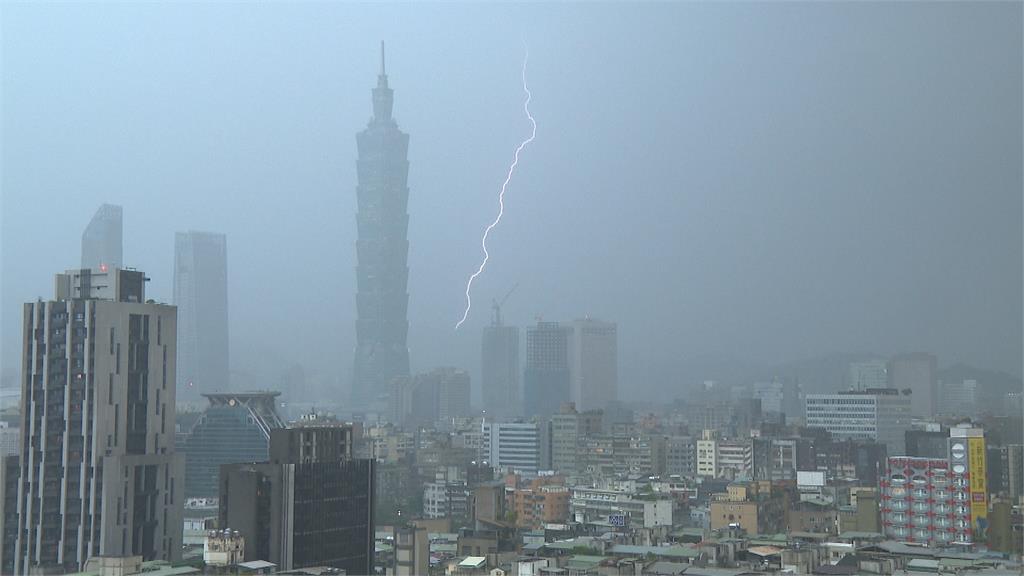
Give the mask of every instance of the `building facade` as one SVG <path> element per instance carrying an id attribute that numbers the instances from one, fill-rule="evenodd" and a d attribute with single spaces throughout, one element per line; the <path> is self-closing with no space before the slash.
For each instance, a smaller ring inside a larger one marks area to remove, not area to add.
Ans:
<path id="1" fill-rule="evenodd" d="M 889 386 L 888 369 L 887 362 L 880 359 L 870 360 L 851 362 L 848 367 L 847 385 L 851 391 L 863 391 L 868 389 L 885 388 Z"/>
<path id="2" fill-rule="evenodd" d="M 356 341 L 352 387 L 352 404 L 358 408 L 365 408 L 375 403 L 378 391 L 388 391 L 394 378 L 409 375 L 409 353 L 407 345 L 408 271 L 408 154 L 409 136 L 400 131 L 392 116 L 393 91 L 388 84 L 381 45 L 381 68 L 376 89 L 372 91 L 373 115 L 367 127 L 357 135 L 358 158 L 357 215 L 357 306 Z"/>
<path id="3" fill-rule="evenodd" d="M 871 389 L 863 392 L 847 392 L 836 394 L 807 394 L 806 399 L 806 426 L 813 428 L 822 428 L 831 433 L 834 438 L 880 442 L 889 446 L 891 453 L 903 454 L 905 446 L 905 433 L 910 427 L 911 399 L 897 389 Z"/>
<path id="4" fill-rule="evenodd" d="M 931 418 L 936 414 L 938 397 L 936 374 L 936 367 L 937 361 L 934 355 L 923 353 L 912 353 L 897 356 L 891 359 L 888 366 L 889 387 L 899 390 L 909 390 L 911 394 L 911 414 L 916 417 Z"/>
<path id="5" fill-rule="evenodd" d="M 373 460 L 352 458 L 352 426 L 311 426 L 272 430 L 271 435 L 270 461 L 256 464 L 230 464 L 220 467 L 219 525 L 239 532 L 245 540 L 245 560 L 266 560 L 285 570 L 316 566 L 326 566 L 344 569 L 349 574 L 372 574 L 374 557 L 374 486 L 375 464 Z"/>
<path id="6" fill-rule="evenodd" d="M 451 367 L 443 367 L 411 377 L 397 377 L 392 381 L 391 406 L 390 410 L 396 423 L 409 428 L 432 425 L 441 421 L 451 425 L 454 420 L 469 416 L 471 387 L 469 372 Z"/>
<path id="7" fill-rule="evenodd" d="M 484 328 L 481 349 L 481 383 L 484 408 L 488 417 L 495 418 L 519 416 L 522 407 L 520 395 L 520 380 L 519 331 L 518 327 L 500 324 L 500 317 L 496 317 L 495 322 Z"/>
<path id="8" fill-rule="evenodd" d="M 122 207 L 117 205 L 103 204 L 97 211 L 83 232 L 81 244 L 81 269 L 97 269 L 103 271 L 116 269 L 123 267 L 123 212 Z"/>
<path id="9" fill-rule="evenodd" d="M 779 413 L 783 413 L 784 395 L 784 387 L 782 382 L 777 381 L 757 382 L 752 385 L 752 397 L 761 400 L 761 410 L 764 412 Z"/>
<path id="10" fill-rule="evenodd" d="M 531 416 L 548 416 L 560 406 L 570 400 L 570 340 L 572 336 L 572 328 L 555 322 L 538 322 L 537 326 L 527 329 L 526 341 L 527 353 L 524 374 L 524 414 Z"/>
<path id="11" fill-rule="evenodd" d="M 946 416 L 965 416 L 974 417 L 978 411 L 978 382 L 973 379 L 965 379 L 960 381 L 942 382 L 938 385 L 939 395 L 936 414 Z"/>
<path id="12" fill-rule="evenodd" d="M 483 422 L 482 427 L 484 444 L 488 447 L 488 464 L 497 469 L 503 469 L 523 473 L 536 473 L 540 467 L 541 455 L 541 434 L 540 425 L 535 422 Z"/>
<path id="13" fill-rule="evenodd" d="M 572 325 L 570 369 L 571 377 L 570 398 L 581 411 L 604 409 L 611 403 L 617 400 L 618 379 L 617 324 L 589 318 L 575 320 Z"/>
<path id="14" fill-rule="evenodd" d="M 182 460 L 174 448 L 176 315 L 174 306 L 146 302 L 144 273 L 110 268 L 105 271 L 82 269 L 56 275 L 55 300 L 25 304 L 21 408 L 23 439 L 17 488 L 15 511 L 5 502 L 5 525 L 17 524 L 14 538 L 5 540 L 0 565 L 12 567 L 15 574 L 52 570 L 70 572 L 81 570 L 91 556 L 140 556 L 145 560 L 180 558 L 183 521 Z"/>
<path id="15" fill-rule="evenodd" d="M 558 413 L 552 415 L 550 419 L 551 468 L 560 473 L 568 475 L 577 475 L 583 472 L 585 458 L 581 450 L 583 439 L 600 434 L 602 426 L 603 414 L 600 410 L 578 412 L 573 403 L 567 403 L 561 407 Z"/>
<path id="16" fill-rule="evenodd" d="M 227 391 L 229 387 L 229 347 L 226 236 L 215 233 L 189 231 L 175 235 L 174 303 L 178 308 L 178 368 L 177 381 L 180 401 L 200 401 L 202 393 Z"/>
<path id="17" fill-rule="evenodd" d="M 985 439 L 982 430 L 975 428 L 957 427 L 950 430 L 948 455 L 944 458 L 919 458 L 899 456 L 889 457 L 885 477 L 880 481 L 882 526 L 886 536 L 896 540 L 938 546 L 984 542 L 987 536 L 988 522 L 988 501 Z"/>
<path id="18" fill-rule="evenodd" d="M 245 462 L 262 462 L 269 459 L 270 432 L 274 429 L 286 426 L 276 411 L 275 404 L 278 392 L 238 393 L 204 394 L 210 404 L 193 426 L 181 449 L 185 459 L 185 495 L 189 498 L 214 498 L 219 494 L 218 477 L 220 465 Z"/>
<path id="19" fill-rule="evenodd" d="M 654 528 L 660 526 L 673 526 L 673 499 L 666 497 L 643 497 L 626 491 L 597 488 L 574 487 L 571 491 L 569 506 L 571 519 L 576 522 L 616 522 L 609 517 L 620 516 L 626 525 L 639 528 Z"/>

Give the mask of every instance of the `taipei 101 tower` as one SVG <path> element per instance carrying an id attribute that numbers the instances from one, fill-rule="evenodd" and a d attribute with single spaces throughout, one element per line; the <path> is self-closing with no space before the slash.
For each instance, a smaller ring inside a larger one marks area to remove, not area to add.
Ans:
<path id="1" fill-rule="evenodd" d="M 381 68 L 376 88 L 372 91 L 373 115 L 367 127 L 357 135 L 358 158 L 357 215 L 357 319 L 352 394 L 352 408 L 367 409 L 381 396 L 389 392 L 394 378 L 409 375 L 409 354 L 407 345 L 408 221 L 408 135 L 400 131 L 392 117 L 393 91 L 388 85 L 384 59 L 384 46 L 381 42 Z"/>

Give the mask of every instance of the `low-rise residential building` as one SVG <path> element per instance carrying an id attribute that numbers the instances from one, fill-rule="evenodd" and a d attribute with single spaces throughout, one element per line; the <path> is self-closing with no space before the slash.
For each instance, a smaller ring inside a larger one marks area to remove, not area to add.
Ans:
<path id="1" fill-rule="evenodd" d="M 709 509 L 710 529 L 715 530 L 727 530 L 731 528 L 739 528 L 751 535 L 776 533 L 782 529 L 785 523 L 785 511 L 784 504 L 786 500 L 782 491 L 767 483 L 734 483 L 729 485 L 726 492 L 713 495 Z"/>
<path id="2" fill-rule="evenodd" d="M 585 488 L 573 487 L 571 495 L 570 512 L 574 522 L 590 522 L 602 520 L 617 526 L 620 522 L 630 526 L 646 528 L 652 528 L 660 526 L 673 526 L 673 501 L 671 497 L 653 493 L 640 493 L 621 490 L 597 488 Z"/>
<path id="3" fill-rule="evenodd" d="M 565 486 L 563 477 L 557 476 L 542 476 L 533 479 L 521 486 L 516 487 L 507 493 L 512 501 L 509 509 L 513 511 L 516 527 L 523 529 L 540 529 L 546 524 L 557 524 L 566 522 L 569 518 L 570 489 Z"/>

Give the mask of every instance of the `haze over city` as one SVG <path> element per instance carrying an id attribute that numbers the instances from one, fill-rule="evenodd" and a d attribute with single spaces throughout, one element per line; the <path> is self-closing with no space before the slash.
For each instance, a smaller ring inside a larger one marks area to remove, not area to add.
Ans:
<path id="1" fill-rule="evenodd" d="M 102 201 L 124 205 L 125 264 L 148 272 L 153 297 L 170 302 L 173 232 L 190 229 L 222 231 L 228 236 L 232 370 L 269 384 L 293 362 L 347 383 L 353 339 L 355 142 L 352 134 L 366 124 L 380 38 L 386 41 L 396 117 L 410 140 L 410 357 L 415 369 L 447 364 L 476 367 L 479 329 L 488 322 L 488 303 L 520 284 L 504 308 L 508 323 L 592 316 L 620 322 L 622 379 L 641 397 L 676 388 L 687 363 L 709 356 L 768 366 L 839 352 L 932 351 L 944 365 L 961 362 L 1021 375 L 1021 208 L 1019 52 L 1002 50 L 1020 22 L 1005 16 L 1006 6 L 933 5 L 503 5 L 11 5 L 4 8 L 3 293 L 4 374 L 17 370 L 16 304 L 48 294 L 52 272 L 75 266 L 81 230 Z M 492 236 L 493 262 L 475 286 L 479 305 L 462 331 L 456 332 L 465 278 L 479 259 L 479 234 L 496 210 L 496 193 L 513 148 L 530 127 L 522 115 L 519 70 L 524 41 L 531 48 L 530 76 L 539 131 L 509 188 L 506 219 Z"/>
<path id="2" fill-rule="evenodd" d="M 169 576 L 230 574 L 300 576 L 752 576 L 783 574 L 1023 574 L 1024 557 L 1024 0 L 998 2 L 356 3 L 332 2 L 0 2 L 0 575 Z"/>

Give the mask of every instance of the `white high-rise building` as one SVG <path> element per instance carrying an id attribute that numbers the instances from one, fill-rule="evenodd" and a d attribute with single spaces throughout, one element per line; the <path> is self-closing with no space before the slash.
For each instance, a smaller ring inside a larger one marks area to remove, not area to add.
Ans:
<path id="1" fill-rule="evenodd" d="M 696 445 L 696 471 L 698 476 L 707 477 L 715 477 L 717 472 L 717 432 L 713 430 L 703 430 L 701 439 L 697 440 Z"/>
<path id="2" fill-rule="evenodd" d="M 100 556 L 141 556 L 143 560 L 180 559 L 183 521 L 183 460 L 175 451 L 175 389 L 176 311 L 173 306 L 146 302 L 143 272 L 111 269 L 76 270 L 56 275 L 55 299 L 25 304 L 21 413 L 22 444 L 16 510 L 5 510 L 4 523 L 17 518 L 16 538 L 4 541 L 0 555 L 0 573 L 80 572 L 89 558 Z"/>
<path id="3" fill-rule="evenodd" d="M 541 432 L 540 425 L 535 422 L 483 422 L 482 427 L 484 444 L 488 447 L 489 463 L 491 467 L 515 471 L 527 474 L 535 474 L 540 467 L 541 455 Z"/>
<path id="4" fill-rule="evenodd" d="M 570 351 L 570 397 L 579 411 L 585 411 L 606 408 L 609 403 L 617 400 L 618 376 L 617 349 L 617 324 L 586 318 L 573 321 Z"/>
<path id="5" fill-rule="evenodd" d="M 847 392 L 836 394 L 808 394 L 805 399 L 806 405 L 806 426 L 827 429 L 836 439 L 845 439 L 875 441 L 886 444 L 892 454 L 903 454 L 905 449 L 905 433 L 910 427 L 910 398 L 896 389 L 871 389 L 861 392 Z"/>

